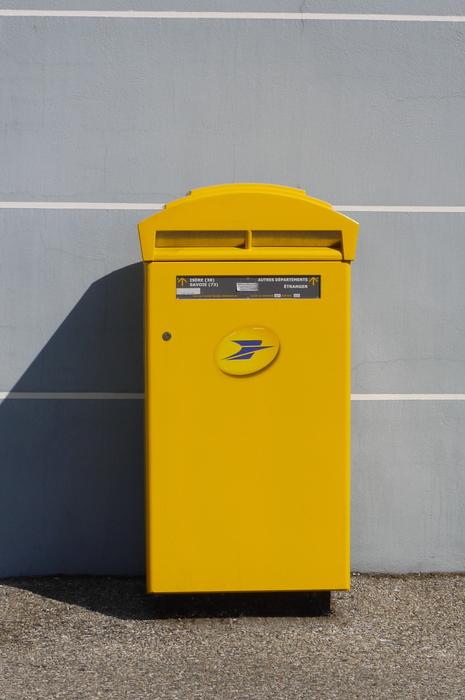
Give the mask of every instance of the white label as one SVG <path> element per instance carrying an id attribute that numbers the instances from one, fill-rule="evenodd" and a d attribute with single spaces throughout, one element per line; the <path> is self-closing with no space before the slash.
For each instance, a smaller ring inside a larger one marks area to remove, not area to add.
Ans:
<path id="1" fill-rule="evenodd" d="M 177 295 L 200 295 L 201 291 L 202 290 L 198 287 L 189 287 L 185 288 L 177 288 L 176 293 L 177 291 Z"/>
<path id="2" fill-rule="evenodd" d="M 258 282 L 237 282 L 236 284 L 236 288 L 238 292 L 258 292 L 259 286 L 258 287 Z"/>

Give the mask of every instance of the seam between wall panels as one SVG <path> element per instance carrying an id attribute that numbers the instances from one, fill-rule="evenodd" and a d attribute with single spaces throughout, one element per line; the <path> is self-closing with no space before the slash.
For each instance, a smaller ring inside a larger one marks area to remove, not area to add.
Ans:
<path id="1" fill-rule="evenodd" d="M 170 20 L 235 20 L 316 21 L 400 22 L 419 23 L 465 23 L 465 15 L 433 15 L 358 13 L 323 13 L 301 12 L 238 12 L 216 11 L 138 11 L 130 10 L 116 11 L 82 10 L 48 10 L 44 9 L 32 10 L 23 10 L 5 9 L 0 11 L 0 17 L 38 17 L 61 18 L 147 19 Z"/>
<path id="2" fill-rule="evenodd" d="M 70 210 L 141 210 L 155 211 L 163 209 L 166 203 L 160 202 L 153 203 L 121 202 L 90 202 L 38 201 L 0 201 L 0 209 L 37 209 Z M 334 210 L 342 212 L 392 213 L 465 213 L 465 206 L 459 205 L 444 206 L 426 205 L 344 205 L 331 205 Z"/>
<path id="3" fill-rule="evenodd" d="M 116 392 L 14 392 L 0 392 L 0 401 L 7 400 L 144 400 L 144 393 Z M 351 401 L 465 401 L 465 394 L 415 394 L 411 393 L 409 394 L 351 394 Z"/>

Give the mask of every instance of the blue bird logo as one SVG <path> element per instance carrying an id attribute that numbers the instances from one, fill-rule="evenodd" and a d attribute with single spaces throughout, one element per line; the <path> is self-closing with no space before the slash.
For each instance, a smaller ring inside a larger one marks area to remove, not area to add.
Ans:
<path id="1" fill-rule="evenodd" d="M 274 347 L 271 345 L 262 345 L 263 340 L 257 339 L 259 340 L 233 340 L 233 342 L 240 346 L 239 350 L 231 355 L 224 358 L 226 360 L 248 360 L 252 358 L 256 352 L 261 350 L 268 349 Z"/>

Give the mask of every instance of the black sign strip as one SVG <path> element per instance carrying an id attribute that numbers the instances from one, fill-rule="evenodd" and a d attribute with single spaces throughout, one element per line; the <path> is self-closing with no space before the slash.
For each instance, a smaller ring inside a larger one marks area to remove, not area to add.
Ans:
<path id="1" fill-rule="evenodd" d="M 176 276 L 176 299 L 183 299 L 319 299 L 321 295 L 321 275 L 278 275 L 273 276 Z"/>

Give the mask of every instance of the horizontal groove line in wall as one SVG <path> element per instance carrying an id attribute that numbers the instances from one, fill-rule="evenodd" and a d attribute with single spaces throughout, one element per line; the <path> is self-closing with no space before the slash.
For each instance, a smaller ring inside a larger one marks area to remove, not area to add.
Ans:
<path id="1" fill-rule="evenodd" d="M 113 202 L 59 202 L 45 201 L 0 201 L 0 209 L 40 209 L 63 210 L 143 210 L 152 211 L 161 210 L 166 203 L 135 203 Z M 465 213 L 465 206 L 403 205 L 334 205 L 333 208 L 338 211 L 345 212 L 401 213 Z"/>
<path id="2" fill-rule="evenodd" d="M 465 394 L 460 394 L 456 393 L 452 394 L 410 394 L 351 394 L 351 401 L 465 401 Z"/>
<path id="3" fill-rule="evenodd" d="M 350 212 L 403 213 L 465 213 L 465 206 L 440 206 L 394 205 L 334 205 L 334 209 L 343 212 Z"/>
<path id="4" fill-rule="evenodd" d="M 94 10 L 54 10 L 2 9 L 0 13 L 0 17 L 31 17 L 129 19 L 193 20 L 215 20 L 265 20 L 324 21 L 410 22 L 425 23 L 465 23 L 465 16 L 459 15 L 373 14 L 347 13 L 278 12 L 238 12 L 216 11 L 140 11 L 128 10 L 116 11 Z"/>
<path id="5" fill-rule="evenodd" d="M 24 202 L 16 201 L 0 201 L 0 209 L 47 209 L 72 210 L 160 210 L 164 207 L 164 203 L 132 203 L 110 202 L 67 202 L 35 201 Z"/>
<path id="6" fill-rule="evenodd" d="M 0 392 L 0 400 L 10 399 L 17 400 L 144 400 L 144 393 L 135 393 L 95 392 L 14 392 Z"/>
<path id="7" fill-rule="evenodd" d="M 88 392 L 16 392 L 0 392 L 0 400 L 113 400 L 144 400 L 144 393 Z M 465 401 L 465 394 L 460 394 L 351 394 L 351 401 Z"/>

